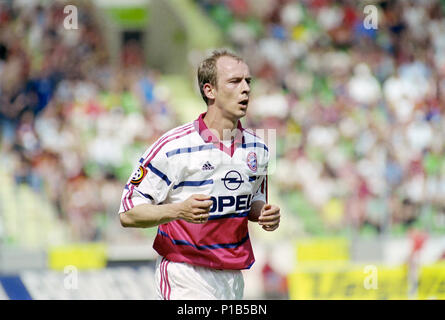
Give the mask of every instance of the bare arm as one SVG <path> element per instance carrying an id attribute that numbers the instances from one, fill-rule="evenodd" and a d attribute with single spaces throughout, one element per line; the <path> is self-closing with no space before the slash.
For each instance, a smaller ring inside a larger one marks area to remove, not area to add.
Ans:
<path id="1" fill-rule="evenodd" d="M 183 202 L 177 203 L 160 205 L 144 204 L 136 206 L 130 210 L 120 214 L 121 225 L 124 227 L 147 228 L 152 227 L 175 220 L 180 219 L 193 223 L 203 223 L 207 222 L 210 208 L 213 202 L 211 201 L 209 196 L 203 195 L 193 195 Z"/>
<path id="2" fill-rule="evenodd" d="M 248 216 L 249 221 L 256 222 L 258 222 L 258 220 L 261 214 L 261 210 L 265 204 L 265 202 L 260 200 L 258 200 L 253 202 L 252 203 L 250 212 Z"/>
<path id="3" fill-rule="evenodd" d="M 137 206 L 136 206 L 130 210 L 122 213 L 120 213 L 120 221 L 122 226 L 126 227 L 147 228 L 152 227 L 172 221 L 179 218 L 179 204 L 151 205 L 153 204 L 142 204 Z"/>

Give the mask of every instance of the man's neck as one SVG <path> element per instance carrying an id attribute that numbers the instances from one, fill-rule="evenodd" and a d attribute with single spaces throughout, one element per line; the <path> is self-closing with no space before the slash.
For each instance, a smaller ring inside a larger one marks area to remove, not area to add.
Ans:
<path id="1" fill-rule="evenodd" d="M 209 130 L 210 130 L 222 140 L 220 141 L 229 140 L 232 138 L 230 137 L 224 137 L 224 133 L 232 132 L 233 130 L 237 129 L 238 119 L 227 119 L 222 113 L 219 108 L 213 106 L 209 106 L 206 114 L 203 120 Z"/>

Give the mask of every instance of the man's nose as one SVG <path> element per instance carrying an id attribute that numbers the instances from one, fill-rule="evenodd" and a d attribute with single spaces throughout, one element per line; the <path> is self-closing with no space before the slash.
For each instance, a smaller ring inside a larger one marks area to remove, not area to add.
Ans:
<path id="1" fill-rule="evenodd" d="M 243 81 L 243 84 L 242 93 L 248 93 L 246 94 L 250 93 L 250 85 L 245 78 Z"/>

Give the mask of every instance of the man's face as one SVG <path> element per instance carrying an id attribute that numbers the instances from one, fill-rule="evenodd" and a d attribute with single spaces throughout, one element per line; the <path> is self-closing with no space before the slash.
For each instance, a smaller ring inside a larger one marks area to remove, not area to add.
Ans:
<path id="1" fill-rule="evenodd" d="M 224 56 L 217 60 L 217 81 L 214 94 L 216 107 L 220 107 L 226 117 L 235 120 L 242 118 L 246 114 L 249 100 L 251 78 L 248 66 L 243 62 L 230 57 Z"/>

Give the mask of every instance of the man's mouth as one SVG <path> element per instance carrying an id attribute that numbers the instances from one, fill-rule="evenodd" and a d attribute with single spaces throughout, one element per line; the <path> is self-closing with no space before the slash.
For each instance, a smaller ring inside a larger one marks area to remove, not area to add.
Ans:
<path id="1" fill-rule="evenodd" d="M 246 106 L 248 105 L 249 99 L 245 99 L 243 100 L 242 100 L 238 103 L 240 104 Z"/>

